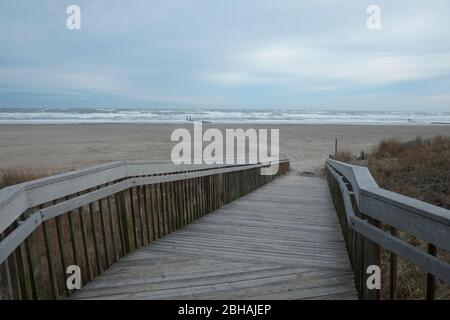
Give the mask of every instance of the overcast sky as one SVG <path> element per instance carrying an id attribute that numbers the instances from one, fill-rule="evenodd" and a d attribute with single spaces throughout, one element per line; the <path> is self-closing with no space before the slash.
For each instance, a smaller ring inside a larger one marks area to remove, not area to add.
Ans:
<path id="1" fill-rule="evenodd" d="M 256 108 L 354 110 L 450 111 L 450 0 L 373 1 L 357 0 L 334 1 L 264 0 L 163 0 L 122 1 L 0 0 L 0 107 L 16 106 L 53 107 L 208 107 L 245 109 Z M 81 7 L 81 30 L 67 30 L 66 25 L 66 7 L 75 3 Z M 371 3 L 381 7 L 381 30 L 370 30 L 366 28 L 367 8 Z"/>

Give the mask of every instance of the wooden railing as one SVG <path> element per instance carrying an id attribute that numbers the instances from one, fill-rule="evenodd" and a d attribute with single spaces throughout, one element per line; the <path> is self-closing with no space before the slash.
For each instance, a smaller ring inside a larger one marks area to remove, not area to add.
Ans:
<path id="1" fill-rule="evenodd" d="M 206 214 L 272 180 L 276 175 L 261 175 L 260 171 L 267 168 L 271 163 L 236 165 L 175 165 L 169 162 L 147 161 L 122 161 L 89 168 L 8 187 L 0 190 L 0 299 L 57 299 L 69 296 L 72 292 L 66 287 L 67 267 L 74 264 L 80 267 L 83 284 L 87 283 L 126 254 L 188 224 Z M 289 170 L 289 160 L 280 160 L 277 164 L 279 168 L 277 175 L 285 173 Z"/>
<path id="2" fill-rule="evenodd" d="M 397 256 L 405 258 L 427 273 L 427 299 L 433 299 L 435 292 L 435 276 L 450 284 L 450 264 L 436 256 L 436 248 L 450 252 L 450 211 L 439 207 L 380 188 L 376 183 L 367 168 L 348 164 L 327 158 L 326 164 L 330 189 L 343 232 L 355 277 L 355 285 L 361 299 L 380 299 L 380 290 L 370 290 L 367 286 L 367 279 L 371 273 L 367 274 L 367 267 L 371 265 L 380 266 L 380 247 L 390 251 L 389 262 L 389 298 L 396 299 L 397 277 Z M 428 252 L 398 237 L 399 231 L 413 236 L 428 243 Z"/>

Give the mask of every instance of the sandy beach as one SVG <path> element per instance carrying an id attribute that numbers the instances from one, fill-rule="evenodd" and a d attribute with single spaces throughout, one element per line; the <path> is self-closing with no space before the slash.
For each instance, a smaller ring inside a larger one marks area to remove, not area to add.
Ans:
<path id="1" fill-rule="evenodd" d="M 174 143 L 169 140 L 173 130 L 180 127 L 192 129 L 192 125 L 167 124 L 107 124 L 25 125 L 2 124 L 0 128 L 0 169 L 22 169 L 41 170 L 45 172 L 59 172 L 115 160 L 136 159 L 144 159 L 157 160 L 170 159 L 170 153 Z M 291 167 L 299 172 L 316 170 L 322 168 L 325 157 L 334 152 L 334 138 L 338 139 L 339 150 L 349 150 L 358 154 L 361 150 L 368 151 L 382 139 L 393 137 L 405 142 L 419 135 L 425 138 L 436 135 L 450 135 L 450 126 L 442 125 L 417 126 L 409 125 L 247 125 L 213 125 L 217 128 L 280 128 L 280 155 L 291 159 Z M 209 128 L 205 124 L 204 129 Z"/>

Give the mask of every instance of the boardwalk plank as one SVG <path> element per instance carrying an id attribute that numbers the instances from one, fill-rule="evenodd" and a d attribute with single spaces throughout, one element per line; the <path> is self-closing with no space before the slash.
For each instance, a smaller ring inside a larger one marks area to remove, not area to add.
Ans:
<path id="1" fill-rule="evenodd" d="M 255 191 L 230 203 L 208 215 L 126 256 L 74 295 L 74 299 L 357 299 L 353 277 L 342 234 L 325 181 L 319 178 L 290 175 L 275 180 Z"/>

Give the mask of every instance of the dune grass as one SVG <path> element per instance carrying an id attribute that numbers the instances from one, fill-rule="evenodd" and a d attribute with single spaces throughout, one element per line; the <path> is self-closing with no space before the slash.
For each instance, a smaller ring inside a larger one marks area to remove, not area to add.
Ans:
<path id="1" fill-rule="evenodd" d="M 423 139 L 419 137 L 407 142 L 401 142 L 395 138 L 384 140 L 369 153 L 367 161 L 359 161 L 357 157 L 345 152 L 337 155 L 337 159 L 341 161 L 361 165 L 367 165 L 374 178 L 380 187 L 439 206 L 450 209 L 450 137 L 436 136 L 430 139 Z M 397 297 L 401 299 L 424 299 L 426 290 L 426 273 L 404 259 L 398 259 L 398 284 Z M 383 287 L 382 297 L 386 299 L 389 295 L 389 254 L 388 250 L 382 250 Z M 424 250 L 428 249 L 426 243 L 400 230 L 398 236 L 402 239 Z M 445 299 L 450 299 L 450 286 L 438 280 L 436 288 L 436 298 Z M 438 256 L 450 263 L 450 253 L 438 249 Z M 387 227 L 383 227 L 388 231 Z"/>
<path id="2" fill-rule="evenodd" d="M 0 169 L 0 189 L 9 186 L 29 181 L 37 179 L 48 176 L 54 174 L 54 173 L 47 172 L 42 170 L 20 169 Z"/>
<path id="3" fill-rule="evenodd" d="M 402 143 L 395 139 L 383 140 L 368 158 L 368 167 L 378 184 L 384 188 L 408 196 L 445 208 L 450 210 L 450 137 L 437 136 L 426 140 L 419 137 L 406 143 Z M 426 274 L 405 260 L 399 260 L 399 280 L 398 294 L 400 298 L 420 298 L 425 296 L 425 290 Z M 398 236 L 426 251 L 427 244 L 420 240 L 401 231 Z M 437 298 L 450 299 L 450 287 L 437 280 Z M 440 249 L 437 254 L 445 260 L 450 261 L 450 254 Z M 388 263 L 388 254 L 384 252 L 383 262 Z"/>
<path id="4" fill-rule="evenodd" d="M 412 141 L 405 143 L 401 143 L 397 140 L 393 139 L 382 141 L 378 147 L 369 155 L 368 162 L 369 169 L 377 182 L 380 186 L 389 190 L 421 200 L 439 206 L 450 209 L 450 137 L 437 136 L 431 139 L 424 140 L 419 137 Z"/>

